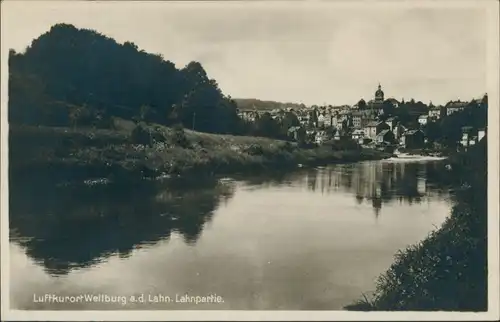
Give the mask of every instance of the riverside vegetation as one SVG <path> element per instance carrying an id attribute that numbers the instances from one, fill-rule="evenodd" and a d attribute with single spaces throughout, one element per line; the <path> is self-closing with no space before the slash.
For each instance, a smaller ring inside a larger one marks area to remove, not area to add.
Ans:
<path id="1" fill-rule="evenodd" d="M 443 310 L 466 311 L 487 311 L 487 150 L 486 138 L 467 152 L 454 155 L 445 161 L 451 165 L 450 173 L 443 174 L 443 179 L 449 182 L 455 189 L 455 204 L 451 211 L 451 215 L 440 228 L 433 232 L 423 241 L 399 252 L 395 257 L 395 262 L 386 273 L 382 274 L 378 279 L 375 293 L 370 298 L 366 297 L 351 305 L 347 305 L 345 309 L 366 311 L 375 310 Z"/>
<path id="2" fill-rule="evenodd" d="M 53 178 L 82 180 L 90 178 L 106 178 L 114 180 L 133 180 L 164 175 L 197 174 L 208 174 L 296 167 L 300 164 L 309 165 L 388 158 L 390 154 L 368 149 L 360 149 L 356 146 L 343 146 L 339 144 L 332 144 L 319 147 L 301 147 L 297 143 L 260 137 L 225 135 L 197 132 L 184 129 L 180 126 L 170 127 L 154 124 L 134 123 L 120 120 L 115 130 L 20 126 L 10 128 L 10 153 L 12 162 L 10 166 L 12 175 L 19 176 L 26 172 L 44 174 Z"/>

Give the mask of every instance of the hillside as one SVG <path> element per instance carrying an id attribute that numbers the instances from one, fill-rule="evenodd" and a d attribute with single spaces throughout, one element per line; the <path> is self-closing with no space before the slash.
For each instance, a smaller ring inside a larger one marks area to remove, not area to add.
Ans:
<path id="1" fill-rule="evenodd" d="M 107 178 L 113 180 L 133 180 L 164 175 L 229 173 L 230 172 L 293 168 L 299 164 L 310 165 L 386 158 L 391 155 L 371 150 L 352 149 L 339 151 L 329 146 L 317 148 L 301 148 L 295 143 L 260 137 L 226 135 L 198 132 L 177 127 L 172 128 L 152 123 L 141 123 L 137 125 L 130 121 L 113 118 L 114 130 L 85 128 L 16 126 L 10 126 L 9 141 L 9 171 L 12 178 L 20 179 L 24 176 L 32 177 L 36 175 L 46 176 L 54 180 L 79 181 L 91 178 Z"/>
<path id="2" fill-rule="evenodd" d="M 281 109 L 292 108 L 297 109 L 304 108 L 306 105 L 295 103 L 287 103 L 272 101 L 268 101 L 251 98 L 249 99 L 240 98 L 236 98 L 232 100 L 234 100 L 239 110 L 245 111 L 246 110 L 253 110 L 255 109 L 261 111 L 269 111 L 275 109 Z"/>
<path id="3" fill-rule="evenodd" d="M 120 43 L 94 30 L 80 29 L 68 24 L 57 24 L 33 41 L 24 53 L 18 53 L 13 50 L 9 51 L 9 123 L 15 124 L 54 126 L 86 126 L 95 125 L 105 128 L 109 126 L 110 117 L 118 117 L 129 120 L 136 119 L 167 125 L 180 123 L 190 127 L 196 114 L 196 129 L 200 131 L 219 133 L 236 133 L 239 125 L 239 119 L 236 112 L 236 104 L 223 94 L 216 81 L 210 78 L 200 63 L 193 61 L 181 69 L 176 69 L 175 65 L 158 54 L 147 53 L 131 42 Z"/>

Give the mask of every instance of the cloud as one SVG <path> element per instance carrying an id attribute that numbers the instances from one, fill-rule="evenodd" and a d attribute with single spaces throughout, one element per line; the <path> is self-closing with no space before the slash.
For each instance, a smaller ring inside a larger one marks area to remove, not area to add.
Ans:
<path id="1" fill-rule="evenodd" d="M 200 61 L 211 77 L 217 80 L 224 92 L 234 97 L 252 97 L 285 101 L 302 101 L 306 103 L 353 103 L 361 98 L 370 99 L 380 80 L 387 95 L 397 97 L 413 97 L 426 101 L 444 102 L 459 95 L 470 97 L 483 95 L 486 85 L 486 11 L 472 8 L 439 8 L 377 7 L 317 6 L 240 5 L 233 3 L 222 6 L 215 4 L 193 5 L 174 3 L 139 4 L 135 3 L 54 2 L 50 5 L 30 1 L 28 6 L 19 0 L 19 4 L 9 4 L 6 16 L 2 23 L 6 28 L 6 42 L 9 47 L 21 50 L 52 25 L 59 22 L 71 23 L 78 27 L 95 29 L 121 42 L 130 40 L 146 51 L 160 53 L 180 67 L 192 60 Z"/>

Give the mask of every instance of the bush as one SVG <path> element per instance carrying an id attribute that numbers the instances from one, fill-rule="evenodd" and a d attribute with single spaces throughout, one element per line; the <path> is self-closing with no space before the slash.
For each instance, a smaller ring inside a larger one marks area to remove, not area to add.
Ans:
<path id="1" fill-rule="evenodd" d="M 295 150 L 294 145 L 287 141 L 287 142 L 284 143 L 282 147 L 282 150 L 289 152 L 293 152 Z"/>
<path id="2" fill-rule="evenodd" d="M 348 139 L 350 140 L 331 140 L 324 143 L 324 145 L 331 147 L 331 149 L 335 151 L 354 150 L 358 150 L 361 148 L 359 144 L 354 140 Z"/>
<path id="3" fill-rule="evenodd" d="M 261 156 L 264 154 L 264 150 L 261 145 L 256 144 L 252 144 L 244 150 L 247 153 L 254 156 Z"/>
<path id="4" fill-rule="evenodd" d="M 185 131 L 182 125 L 178 124 L 173 127 L 173 135 L 172 139 L 174 144 L 181 147 L 186 148 L 190 147 L 190 143 L 186 136 Z"/>
<path id="5" fill-rule="evenodd" d="M 146 129 L 144 125 L 139 123 L 133 130 L 131 134 L 131 139 L 132 143 L 136 144 L 151 145 L 151 136 L 150 132 Z"/>

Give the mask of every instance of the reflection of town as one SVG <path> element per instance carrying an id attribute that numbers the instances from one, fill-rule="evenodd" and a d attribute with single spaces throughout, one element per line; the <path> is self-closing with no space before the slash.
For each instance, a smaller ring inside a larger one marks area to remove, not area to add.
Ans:
<path id="1" fill-rule="evenodd" d="M 318 170 L 309 171 L 301 179 L 309 189 L 316 192 L 327 193 L 341 190 L 352 194 L 358 204 L 371 203 L 377 216 L 379 215 L 383 204 L 388 204 L 395 201 L 411 204 L 426 201 L 434 197 L 445 195 L 447 190 L 439 187 L 437 180 L 433 180 L 434 173 L 439 170 L 441 165 L 434 163 L 416 163 L 365 162 L 356 164 L 334 166 Z"/>

